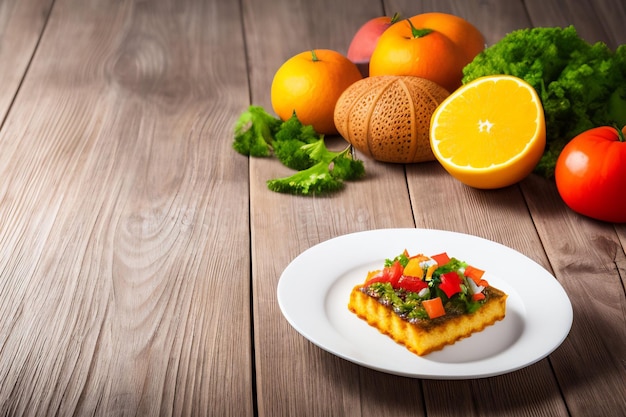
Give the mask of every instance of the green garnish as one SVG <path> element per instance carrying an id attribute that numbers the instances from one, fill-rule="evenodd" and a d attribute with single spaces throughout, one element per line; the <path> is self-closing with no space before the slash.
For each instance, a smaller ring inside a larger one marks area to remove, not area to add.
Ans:
<path id="1" fill-rule="evenodd" d="M 295 113 L 284 122 L 272 116 L 259 106 L 250 106 L 239 118 L 235 125 L 235 135 L 233 147 L 239 153 L 254 157 L 267 157 L 273 155 L 284 165 L 299 172 L 287 177 L 268 180 L 267 185 L 270 190 L 278 192 L 299 195 L 318 195 L 331 193 L 342 189 L 345 181 L 361 179 L 365 174 L 364 163 L 355 158 L 350 145 L 338 152 L 327 150 L 323 135 L 318 134 L 311 126 L 302 124 Z"/>

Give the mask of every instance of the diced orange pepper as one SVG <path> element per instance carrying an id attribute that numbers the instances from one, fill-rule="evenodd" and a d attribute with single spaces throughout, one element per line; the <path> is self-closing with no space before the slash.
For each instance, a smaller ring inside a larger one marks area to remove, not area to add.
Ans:
<path id="1" fill-rule="evenodd" d="M 436 263 L 427 268 L 425 276 L 424 275 L 424 265 L 419 265 L 422 270 L 420 277 L 421 278 L 427 281 L 431 280 L 433 272 L 438 268 L 438 264 Z M 411 257 L 409 263 L 414 260 L 416 260 L 418 264 L 422 264 L 424 262 L 435 260 L 423 254 L 419 254 Z M 405 275 L 410 275 L 405 272 Z"/>
<path id="2" fill-rule="evenodd" d="M 436 261 L 439 266 L 447 264 L 450 260 L 450 259 L 446 252 L 444 252 L 439 254 L 431 256 L 431 258 Z"/>
<path id="3" fill-rule="evenodd" d="M 405 267 L 404 270 L 403 274 L 406 276 L 416 277 L 421 279 L 423 276 L 424 272 L 422 267 L 421 267 L 419 258 L 411 258 Z"/>
<path id="4" fill-rule="evenodd" d="M 485 299 L 485 295 L 481 292 L 480 292 L 472 295 L 472 300 L 475 301 L 479 301 Z"/>
<path id="5" fill-rule="evenodd" d="M 432 319 L 446 315 L 442 300 L 440 297 L 437 297 L 432 299 L 422 301 L 422 304 L 428 315 Z"/>
<path id="6" fill-rule="evenodd" d="M 485 271 L 482 270 L 474 267 L 470 265 L 468 265 L 465 269 L 464 274 L 466 277 L 470 278 L 478 285 L 480 285 L 480 282 Z"/>

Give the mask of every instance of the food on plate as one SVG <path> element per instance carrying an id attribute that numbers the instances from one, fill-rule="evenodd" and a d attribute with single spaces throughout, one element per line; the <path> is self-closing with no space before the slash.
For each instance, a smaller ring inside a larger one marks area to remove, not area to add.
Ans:
<path id="1" fill-rule="evenodd" d="M 372 158 L 384 162 L 407 163 L 435 160 L 429 141 L 429 129 L 431 116 L 437 107 L 449 94 L 446 90 L 434 82 L 414 76 L 371 76 L 356 82 L 346 89 L 337 102 L 334 115 L 336 127 L 341 135 L 359 151 Z"/>
<path id="2" fill-rule="evenodd" d="M 355 64 L 343 55 L 336 51 L 327 49 L 316 49 L 297 54 L 282 64 L 275 74 L 271 86 L 271 101 L 273 109 L 281 120 L 286 121 L 295 113 L 304 125 L 311 125 L 315 131 L 321 134 L 337 134 L 333 118 L 334 108 L 337 100 L 343 91 L 351 84 L 363 77 Z"/>
<path id="3" fill-rule="evenodd" d="M 623 127 L 626 121 L 626 45 L 621 45 L 614 51 L 602 42 L 591 44 L 579 37 L 574 26 L 562 27 L 543 27 L 516 30 L 504 36 L 501 40 L 487 48 L 463 69 L 465 83 L 486 75 L 509 74 L 523 79 L 534 87 L 541 99 L 545 113 L 547 132 L 547 144 L 544 154 L 535 171 L 547 177 L 552 177 L 558 155 L 567 142 L 584 131 L 597 126 L 618 124 Z"/>
<path id="4" fill-rule="evenodd" d="M 382 269 L 369 272 L 364 283 L 356 285 L 351 291 L 348 306 L 350 311 L 415 354 L 422 356 L 450 345 L 505 318 L 507 293 L 491 286 L 483 277 L 484 271 L 455 258 L 450 258 L 446 252 L 431 256 L 420 254 L 412 256 L 405 250 L 401 255 L 386 260 Z"/>
<path id="5" fill-rule="evenodd" d="M 538 94 L 530 84 L 520 78 L 507 75 L 494 75 L 482 77 L 462 86 L 443 101 L 433 114 L 430 126 L 430 142 L 435 157 L 452 176 L 467 185 L 481 189 L 492 189 L 505 187 L 517 183 L 533 171 L 543 154 L 546 139 L 544 113 Z"/>
<path id="6" fill-rule="evenodd" d="M 371 56 L 380 36 L 387 28 L 395 23 L 400 19 L 400 15 L 397 13 L 391 17 L 387 16 L 381 16 L 370 19 L 361 26 L 355 34 L 349 46 L 347 54 L 347 58 L 356 64 L 364 77 L 369 76 L 369 63 Z"/>
<path id="7" fill-rule="evenodd" d="M 303 125 L 295 113 L 284 122 L 268 113 L 261 107 L 252 105 L 240 115 L 235 124 L 233 148 L 241 154 L 254 157 L 268 157 L 274 155 L 284 166 L 299 171 L 289 176 L 267 180 L 268 189 L 278 192 L 301 195 L 315 195 L 332 193 L 343 188 L 345 181 L 355 180 L 365 176 L 365 170 L 363 161 L 356 159 L 351 147 L 347 145 L 342 151 L 332 151 L 327 149 L 323 135 L 316 132 L 311 125 Z"/>
<path id="8" fill-rule="evenodd" d="M 555 171 L 555 179 L 558 191 L 561 197 L 568 206 L 577 213 L 599 220 L 616 223 L 626 223 L 626 143 L 625 136 L 626 126 L 622 130 L 613 127 L 603 126 L 583 132 L 570 141 L 563 149 L 557 161 Z"/>

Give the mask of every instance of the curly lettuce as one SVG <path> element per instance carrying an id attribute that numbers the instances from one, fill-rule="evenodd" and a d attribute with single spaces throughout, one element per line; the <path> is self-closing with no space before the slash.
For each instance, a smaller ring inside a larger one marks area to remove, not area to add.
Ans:
<path id="1" fill-rule="evenodd" d="M 621 45 L 614 52 L 603 42 L 591 44 L 581 38 L 573 26 L 563 27 L 542 27 L 516 30 L 508 34 L 495 44 L 487 48 L 463 69 L 463 84 L 482 76 L 500 74 L 509 74 L 523 79 L 533 86 L 541 99 L 545 114 L 547 143 L 544 155 L 534 171 L 546 177 L 552 177 L 557 158 L 566 143 L 581 132 L 599 125 L 623 124 L 626 117 L 626 95 L 623 87 L 626 83 L 626 45 Z"/>

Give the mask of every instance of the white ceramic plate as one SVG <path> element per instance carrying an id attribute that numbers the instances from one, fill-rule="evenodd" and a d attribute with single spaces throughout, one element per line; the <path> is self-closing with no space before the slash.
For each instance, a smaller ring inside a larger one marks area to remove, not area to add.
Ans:
<path id="1" fill-rule="evenodd" d="M 278 302 L 284 317 L 303 336 L 321 348 L 349 361 L 380 371 L 403 376 L 430 379 L 467 379 L 499 375 L 519 369 L 534 363 L 547 356 L 558 347 L 569 333 L 573 318 L 572 306 L 566 293 L 556 279 L 542 267 L 519 252 L 495 242 L 470 235 L 447 231 L 424 229 L 381 229 L 340 236 L 321 243 L 303 252 L 290 263 L 281 276 L 277 290 Z M 380 268 L 386 258 L 393 258 L 406 249 L 412 254 L 421 253 L 432 255 L 443 252 L 486 271 L 484 277 L 492 285 L 508 294 L 506 318 L 488 328 L 441 350 L 422 357 L 415 355 L 350 312 L 347 305 L 352 287 L 363 282 L 368 271 Z"/>

